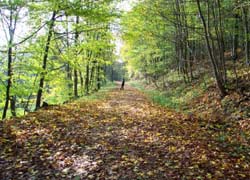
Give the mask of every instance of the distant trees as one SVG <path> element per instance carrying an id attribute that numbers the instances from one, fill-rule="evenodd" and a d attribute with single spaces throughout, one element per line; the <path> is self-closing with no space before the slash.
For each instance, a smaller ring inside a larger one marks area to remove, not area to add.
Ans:
<path id="1" fill-rule="evenodd" d="M 13 117 L 21 111 L 31 111 L 40 108 L 42 102 L 46 100 L 50 103 L 59 103 L 71 98 L 78 97 L 92 92 L 98 90 L 105 81 L 105 65 L 113 63 L 113 59 L 114 45 L 112 41 L 111 23 L 116 15 L 116 10 L 112 0 L 102 1 L 61 1 L 49 0 L 47 1 L 36 1 L 32 2 L 16 1 L 3 1 L 0 3 L 1 23 L 2 28 L 0 32 L 6 34 L 6 43 L 0 43 L 1 50 L 0 53 L 1 57 L 0 62 L 1 66 L 0 79 L 0 109 L 2 112 L 2 119 L 7 118 L 9 107 L 11 111 Z"/>
<path id="2" fill-rule="evenodd" d="M 169 1 L 159 0 L 153 1 L 145 0 L 140 2 L 129 12 L 123 17 L 123 27 L 124 31 L 123 36 L 126 45 L 123 51 L 123 57 L 128 60 L 129 65 L 134 67 L 136 73 L 142 74 L 147 81 L 150 81 L 158 87 L 160 85 L 164 87 L 167 74 L 175 69 L 187 84 L 192 81 L 203 72 L 208 74 L 208 67 L 207 60 L 209 60 L 219 94 L 223 97 L 227 94 L 228 76 L 228 72 L 235 73 L 236 83 L 239 77 L 235 69 L 240 58 L 239 53 L 245 57 L 246 67 L 249 67 L 249 35 L 250 7 L 248 1 L 237 1 L 233 0 L 223 1 L 219 0 L 195 1 L 173 0 Z"/>
<path id="3" fill-rule="evenodd" d="M 108 65 L 104 67 L 105 74 L 107 79 L 113 82 L 114 81 L 122 81 L 124 77 L 127 73 L 126 64 L 125 62 L 121 62 L 117 61 L 118 62 L 114 62 L 112 65 Z"/>

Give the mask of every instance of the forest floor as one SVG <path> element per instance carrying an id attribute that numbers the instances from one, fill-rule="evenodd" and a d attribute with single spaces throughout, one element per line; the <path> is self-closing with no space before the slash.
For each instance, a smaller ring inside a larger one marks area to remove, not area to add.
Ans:
<path id="1" fill-rule="evenodd" d="M 0 129 L 0 180 L 37 179 L 118 179 L 130 180 L 149 179 L 153 180 L 170 179 L 250 179 L 250 152 L 249 129 L 237 121 L 219 121 L 214 122 L 204 121 L 193 115 L 185 115 L 152 103 L 143 93 L 133 88 L 127 88 L 122 91 L 116 88 L 103 95 L 103 99 L 92 101 L 79 101 L 59 106 L 51 106 L 20 118 L 16 118 L 2 122 Z"/>

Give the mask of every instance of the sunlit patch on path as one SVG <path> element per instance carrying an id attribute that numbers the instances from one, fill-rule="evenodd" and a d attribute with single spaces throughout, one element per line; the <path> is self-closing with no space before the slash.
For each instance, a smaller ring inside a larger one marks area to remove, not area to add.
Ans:
<path id="1" fill-rule="evenodd" d="M 211 129 L 207 126 L 202 126 L 198 119 L 190 119 L 183 115 L 153 104 L 140 92 L 132 88 L 128 88 L 123 91 L 116 89 L 110 92 L 107 99 L 88 103 L 84 102 L 72 103 L 67 105 L 51 107 L 47 110 L 41 110 L 19 119 L 10 120 L 3 125 L 0 136 L 0 180 L 15 179 L 120 179 L 128 180 L 137 179 L 150 179 L 154 180 L 169 179 L 249 179 L 250 172 L 249 149 L 241 144 L 242 149 L 237 149 L 234 140 L 222 140 L 231 136 L 222 136 L 222 132 Z M 232 133 L 228 129 L 227 133 Z M 233 131 L 231 137 L 235 135 Z"/>

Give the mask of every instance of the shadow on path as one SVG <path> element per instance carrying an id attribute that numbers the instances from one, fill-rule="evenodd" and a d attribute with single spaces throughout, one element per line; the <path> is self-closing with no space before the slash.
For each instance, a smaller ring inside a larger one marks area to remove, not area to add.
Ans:
<path id="1" fill-rule="evenodd" d="M 128 180 L 139 179 L 150 179 L 154 180 L 169 179 L 250 179 L 250 164 L 244 151 L 232 156 L 233 150 L 224 151 L 225 147 L 218 139 L 220 132 L 211 131 L 201 127 L 198 120 L 188 119 L 183 115 L 153 104 L 140 92 L 128 86 L 122 91 L 117 88 L 111 91 L 105 100 L 97 101 L 88 103 L 84 102 L 73 103 L 62 106 L 56 106 L 30 114 L 24 117 L 15 119 L 5 122 L 0 137 L 0 176 L 0 180 L 19 179 L 120 179 Z"/>

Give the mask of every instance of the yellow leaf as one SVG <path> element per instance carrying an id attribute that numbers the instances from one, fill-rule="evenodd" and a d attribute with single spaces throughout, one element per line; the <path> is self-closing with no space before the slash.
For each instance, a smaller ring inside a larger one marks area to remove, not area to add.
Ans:
<path id="1" fill-rule="evenodd" d="M 153 174 L 153 172 L 152 171 L 148 171 L 147 174 L 148 176 L 152 176 Z"/>

